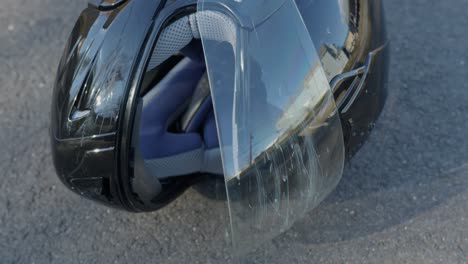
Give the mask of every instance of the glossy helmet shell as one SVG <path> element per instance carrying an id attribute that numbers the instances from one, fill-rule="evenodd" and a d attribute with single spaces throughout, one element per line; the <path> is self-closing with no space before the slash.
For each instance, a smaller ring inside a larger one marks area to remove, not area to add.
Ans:
<path id="1" fill-rule="evenodd" d="M 83 196 L 110 206 L 136 212 L 156 210 L 170 202 L 202 175 L 189 175 L 161 181 L 153 177 L 140 166 L 141 158 L 135 150 L 134 123 L 139 110 L 140 91 L 145 84 L 145 70 L 159 36 L 163 29 L 179 18 L 196 12 L 196 0 L 148 1 L 129 0 L 125 1 L 92 1 L 79 17 L 66 45 L 58 70 L 53 96 L 51 116 L 51 141 L 54 163 L 58 176 L 67 187 Z M 305 23 L 318 24 L 325 31 L 331 28 L 348 32 L 346 39 L 338 40 L 326 32 L 314 31 L 312 38 L 323 57 L 322 62 L 332 84 L 336 84 L 334 90 L 337 101 L 346 100 L 347 109 L 341 113 L 347 157 L 351 157 L 363 143 L 382 109 L 386 96 L 387 48 L 381 1 L 375 0 L 344 0 L 338 1 L 318 0 L 314 10 L 308 10 L 308 1 L 296 0 L 301 12 L 309 12 L 314 19 Z M 325 59 L 326 48 L 342 45 L 347 42 L 346 50 L 349 61 L 340 68 L 326 66 L 331 63 Z M 366 67 L 366 75 L 345 75 L 358 67 Z M 362 87 L 358 90 L 351 86 L 356 77 L 362 79 Z M 329 16 L 319 15 L 324 10 L 335 15 Z M 336 23 L 336 19 L 344 19 L 345 23 Z M 372 64 L 366 63 L 372 53 Z"/>

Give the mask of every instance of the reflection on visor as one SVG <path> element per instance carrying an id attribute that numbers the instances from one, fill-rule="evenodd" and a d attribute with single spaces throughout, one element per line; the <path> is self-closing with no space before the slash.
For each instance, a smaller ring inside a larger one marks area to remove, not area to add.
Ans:
<path id="1" fill-rule="evenodd" d="M 294 1 L 254 1 L 264 9 L 251 8 L 253 1 L 222 1 L 200 0 L 196 17 L 197 30 L 203 43 L 220 142 L 231 218 L 232 241 L 237 252 L 245 252 L 286 230 L 299 218 L 316 206 L 337 184 L 341 176 L 344 160 L 344 151 L 342 130 L 328 82 L 310 36 Z"/>

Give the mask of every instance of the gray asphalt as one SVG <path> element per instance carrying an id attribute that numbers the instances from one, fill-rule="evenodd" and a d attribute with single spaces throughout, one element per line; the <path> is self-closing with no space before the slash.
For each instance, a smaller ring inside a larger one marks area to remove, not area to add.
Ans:
<path id="1" fill-rule="evenodd" d="M 390 97 L 384 112 L 368 142 L 347 167 L 342 182 L 328 199 L 290 230 L 242 260 L 247 263 L 468 263 L 468 54 L 466 50 L 468 21 L 468 0 L 385 0 L 392 55 L 389 89 Z M 86 1 L 36 0 L 3 0 L 0 6 L 0 155 L 0 263 L 220 263 L 233 262 L 225 247 L 225 227 L 222 219 L 226 212 L 225 203 L 208 200 L 192 189 L 165 209 L 155 213 L 137 215 L 109 209 L 80 198 L 64 188 L 56 177 L 52 166 L 48 142 L 48 131 L 50 99 L 56 68 L 67 36 Z"/>

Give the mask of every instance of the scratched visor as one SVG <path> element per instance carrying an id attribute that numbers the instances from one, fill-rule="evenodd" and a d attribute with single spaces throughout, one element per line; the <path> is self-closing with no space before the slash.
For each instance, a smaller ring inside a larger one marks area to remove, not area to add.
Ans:
<path id="1" fill-rule="evenodd" d="M 341 177 L 344 161 L 344 150 L 342 130 L 331 90 L 309 32 L 294 1 L 290 0 L 257 0 L 253 1 L 213 0 L 199 0 L 196 21 L 205 54 L 220 143 L 231 218 L 231 236 L 234 247 L 241 251 L 249 250 L 263 241 L 270 239 L 289 228 L 297 219 L 302 217 L 319 203 L 334 189 Z"/>

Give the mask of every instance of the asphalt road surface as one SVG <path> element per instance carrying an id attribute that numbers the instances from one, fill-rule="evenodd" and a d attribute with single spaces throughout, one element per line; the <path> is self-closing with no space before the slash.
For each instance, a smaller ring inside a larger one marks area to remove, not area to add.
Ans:
<path id="1" fill-rule="evenodd" d="M 391 47 L 390 97 L 383 114 L 368 142 L 347 167 L 342 181 L 335 192 L 323 203 L 289 231 L 242 259 L 247 263 L 468 263 L 468 54 L 466 50 L 468 21 L 468 0 L 385 0 Z M 51 162 L 48 139 L 50 98 L 56 69 L 65 41 L 86 1 L 34 0 L 1 0 L 0 8 L 0 263 L 220 263 L 235 262 L 225 246 L 224 203 L 208 200 L 192 189 L 165 209 L 155 213 L 137 215 L 109 209 L 80 198 L 64 188 L 55 175 Z"/>

